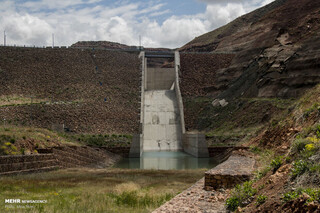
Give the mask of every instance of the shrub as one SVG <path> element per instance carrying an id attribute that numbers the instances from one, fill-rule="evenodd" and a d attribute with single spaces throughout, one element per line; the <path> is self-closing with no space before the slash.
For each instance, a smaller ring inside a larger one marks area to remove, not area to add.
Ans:
<path id="1" fill-rule="evenodd" d="M 258 190 L 260 190 L 264 188 L 266 186 L 263 184 L 261 185 L 259 185 Z"/>
<path id="2" fill-rule="evenodd" d="M 115 203 L 119 206 L 126 206 L 135 207 L 139 206 L 140 207 L 155 206 L 159 206 L 173 197 L 173 195 L 171 194 L 165 193 L 167 194 L 160 196 L 144 194 L 146 195 L 139 195 L 137 191 L 125 191 L 120 194 L 113 193 L 109 193 L 106 195 L 114 199 Z"/>
<path id="3" fill-rule="evenodd" d="M 138 205 L 138 196 L 136 191 L 133 191 L 129 192 L 124 192 L 119 195 L 114 195 L 113 198 L 114 198 L 116 203 L 118 206 L 123 205 L 127 205 L 133 207 Z"/>
<path id="4" fill-rule="evenodd" d="M 239 205 L 240 207 L 240 202 L 238 197 L 231 197 L 227 199 L 226 202 L 227 209 L 231 211 L 235 211 L 238 207 Z"/>
<path id="5" fill-rule="evenodd" d="M 307 162 L 303 160 L 299 160 L 299 161 L 294 162 L 291 174 L 293 178 L 294 178 L 301 175 L 307 171 L 308 169 L 308 164 Z"/>
<path id="6" fill-rule="evenodd" d="M 252 187 L 253 182 L 251 181 L 246 181 L 241 185 L 237 184 L 235 188 L 231 193 L 231 197 L 227 199 L 226 204 L 228 210 L 234 211 L 238 206 L 242 207 L 248 205 L 251 201 L 252 197 L 256 194 L 257 190 Z"/>
<path id="7" fill-rule="evenodd" d="M 314 151 L 316 149 L 315 145 L 311 143 L 312 144 L 307 144 L 305 147 L 306 151 Z"/>
<path id="8" fill-rule="evenodd" d="M 259 180 L 263 177 L 270 171 L 270 167 L 268 166 L 266 167 L 265 167 L 262 169 L 256 172 L 255 173 L 255 177 L 254 178 L 255 180 Z"/>
<path id="9" fill-rule="evenodd" d="M 91 137 L 87 137 L 84 141 L 89 145 L 101 146 L 105 145 L 105 139 L 102 135 L 101 137 L 99 136 L 95 137 L 94 135 Z"/>
<path id="10" fill-rule="evenodd" d="M 268 197 L 264 195 L 259 195 L 257 198 L 256 204 L 259 205 L 263 204 L 264 202 L 265 204 L 265 200 L 266 201 Z"/>
<path id="11" fill-rule="evenodd" d="M 292 150 L 293 154 L 298 153 L 299 153 L 303 150 L 304 150 L 306 145 L 310 143 L 307 139 L 303 139 L 299 138 L 295 140 L 292 145 Z"/>
<path id="12" fill-rule="evenodd" d="M 316 131 L 317 138 L 320 138 L 320 124 L 315 127 Z"/>
<path id="13" fill-rule="evenodd" d="M 272 169 L 273 167 L 273 172 L 274 172 L 279 168 L 280 168 L 283 163 L 282 161 L 283 157 L 281 156 L 276 157 L 273 161 L 272 159 L 270 166 L 271 166 Z"/>
<path id="14" fill-rule="evenodd" d="M 314 189 L 308 188 L 302 191 L 304 192 L 310 196 L 310 198 L 306 201 L 309 202 L 314 202 L 312 201 L 320 202 L 320 189 Z"/>
<path id="15" fill-rule="evenodd" d="M 320 139 L 319 139 L 315 136 L 311 137 L 307 137 L 306 139 L 313 143 L 317 143 L 320 142 Z"/>
<path id="16" fill-rule="evenodd" d="M 308 203 L 313 201 L 320 202 L 320 189 L 314 189 L 310 188 L 302 189 L 301 188 L 295 191 L 292 191 L 284 194 L 282 198 L 283 202 L 286 202 L 297 199 L 302 193 L 307 193 L 305 194 L 309 195 L 309 199 L 307 201 Z"/>
<path id="17" fill-rule="evenodd" d="M 0 145 L 0 155 L 14 155 L 18 154 L 17 149 L 18 148 L 9 142 L 5 142 L 1 147 Z"/>
<path id="18" fill-rule="evenodd" d="M 309 167 L 309 171 L 312 172 L 319 173 L 320 175 L 320 164 L 315 164 Z"/>
<path id="19" fill-rule="evenodd" d="M 250 151 L 256 154 L 258 154 L 262 151 L 261 150 L 258 146 L 251 146 L 250 149 Z"/>
<path id="20" fill-rule="evenodd" d="M 314 112 L 320 112 L 320 104 L 318 103 L 314 103 L 313 105 L 304 112 L 304 117 L 308 117 Z"/>
<path id="21" fill-rule="evenodd" d="M 283 194 L 282 200 L 284 201 L 282 202 L 288 202 L 297 198 L 298 198 L 300 193 L 296 191 L 291 191 L 293 192 L 290 192 Z"/>

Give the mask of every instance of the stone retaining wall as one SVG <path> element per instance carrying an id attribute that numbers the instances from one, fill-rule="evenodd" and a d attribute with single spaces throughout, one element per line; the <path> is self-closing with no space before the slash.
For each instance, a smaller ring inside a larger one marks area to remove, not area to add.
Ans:
<path id="1" fill-rule="evenodd" d="M 9 175 L 16 174 L 33 172 L 48 171 L 58 169 L 60 168 L 59 163 L 56 158 L 53 154 L 40 154 L 36 155 L 27 155 L 5 156 L 0 156 L 0 175 Z"/>
<path id="2" fill-rule="evenodd" d="M 209 190 L 223 188 L 230 188 L 242 182 L 250 179 L 253 171 L 254 170 L 255 160 L 251 158 L 240 156 L 231 156 L 228 160 L 214 168 L 210 170 L 205 173 L 205 182 L 204 186 L 205 190 Z"/>
<path id="3" fill-rule="evenodd" d="M 23 173 L 30 173 L 35 172 L 48 171 L 57 169 L 61 168 L 82 167 L 100 167 L 98 168 L 108 167 L 112 165 L 121 158 L 120 156 L 112 153 L 108 151 L 89 147 L 85 146 L 82 147 L 78 146 L 66 146 L 62 147 L 54 147 L 46 149 L 38 149 L 39 154 L 33 155 L 0 156 L 0 175 L 11 175 Z"/>

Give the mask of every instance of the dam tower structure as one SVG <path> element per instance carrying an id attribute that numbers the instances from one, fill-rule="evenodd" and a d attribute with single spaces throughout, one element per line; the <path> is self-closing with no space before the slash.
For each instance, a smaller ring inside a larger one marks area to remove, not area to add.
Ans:
<path id="1" fill-rule="evenodd" d="M 143 151 L 174 151 L 183 150 L 182 140 L 185 129 L 182 98 L 179 86 L 179 79 L 180 57 L 179 52 L 146 52 L 142 51 L 139 56 L 142 61 L 141 70 L 141 99 L 140 122 L 141 135 L 136 135 L 130 150 L 130 155 L 133 156 L 141 155 Z"/>

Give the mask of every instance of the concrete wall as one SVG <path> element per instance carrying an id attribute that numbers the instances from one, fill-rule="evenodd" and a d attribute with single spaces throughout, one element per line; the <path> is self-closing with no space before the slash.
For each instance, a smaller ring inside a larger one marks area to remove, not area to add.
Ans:
<path id="1" fill-rule="evenodd" d="M 183 102 L 181 94 L 179 82 L 180 80 L 179 76 L 180 68 L 180 55 L 178 51 L 176 51 L 175 54 L 175 83 L 174 88 L 176 93 L 177 101 L 179 109 L 180 115 L 180 121 L 182 134 L 185 134 L 185 126 L 184 115 L 184 111 Z"/>
<path id="2" fill-rule="evenodd" d="M 140 158 L 142 154 L 143 150 L 143 135 L 141 134 L 136 134 L 138 135 L 133 135 L 132 141 L 129 154 L 129 157 L 136 158 Z"/>
<path id="3" fill-rule="evenodd" d="M 175 69 L 173 68 L 147 68 L 146 78 L 147 80 L 146 86 L 146 90 L 150 91 L 151 90 L 170 90 L 170 89 L 175 81 Z"/>
<path id="4" fill-rule="evenodd" d="M 196 157 L 209 157 L 209 154 L 207 144 L 205 139 L 205 135 L 201 134 L 198 134 L 186 133 L 184 134 L 183 135 L 183 148 L 185 152 L 192 155 Z"/>
<path id="5" fill-rule="evenodd" d="M 143 144 L 143 150 L 155 150 L 159 151 L 168 150 L 178 150 L 182 149 L 181 134 L 180 116 L 175 91 L 171 90 L 156 90 L 152 91 L 145 91 L 144 121 Z"/>
<path id="6" fill-rule="evenodd" d="M 143 148 L 143 140 L 144 124 L 143 126 L 144 120 L 144 100 L 145 100 L 144 96 L 146 85 L 146 70 L 147 60 L 145 57 L 145 52 L 143 51 L 139 54 L 139 58 L 142 60 L 141 69 L 141 97 L 140 116 L 140 128 L 141 134 L 138 134 L 133 136 L 129 154 L 129 157 L 136 158 L 140 158 L 141 154 L 142 156 Z"/>

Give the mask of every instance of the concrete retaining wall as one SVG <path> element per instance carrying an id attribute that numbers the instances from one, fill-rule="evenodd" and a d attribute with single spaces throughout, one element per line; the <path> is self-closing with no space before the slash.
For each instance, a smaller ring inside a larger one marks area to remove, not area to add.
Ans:
<path id="1" fill-rule="evenodd" d="M 177 101 L 180 115 L 180 121 L 182 134 L 186 133 L 185 132 L 185 127 L 184 114 L 184 110 L 182 97 L 180 89 L 180 80 L 179 76 L 180 70 L 180 55 L 178 51 L 176 51 L 175 54 L 175 83 L 174 87 L 176 94 Z"/>
<path id="2" fill-rule="evenodd" d="M 144 134 L 143 136 L 144 128 L 144 124 L 143 126 L 145 114 L 144 113 L 145 97 L 145 93 L 147 82 L 146 74 L 147 64 L 147 60 L 145 57 L 145 52 L 143 51 L 139 54 L 139 58 L 142 60 L 141 67 L 141 96 L 140 115 L 140 133 L 142 134 L 137 134 L 133 136 L 131 146 L 130 145 L 129 157 L 138 158 L 142 155 L 143 149 L 143 142 Z"/>
<path id="3" fill-rule="evenodd" d="M 132 139 L 132 143 L 130 148 L 129 157 L 136 158 L 140 158 L 142 154 L 143 150 L 143 135 L 141 134 L 137 134 L 139 135 L 134 135 Z"/>
<path id="4" fill-rule="evenodd" d="M 209 154 L 207 144 L 205 139 L 205 135 L 201 134 L 186 133 L 184 134 L 183 135 L 183 148 L 185 152 L 196 157 L 209 157 Z"/>

